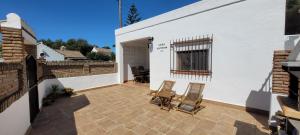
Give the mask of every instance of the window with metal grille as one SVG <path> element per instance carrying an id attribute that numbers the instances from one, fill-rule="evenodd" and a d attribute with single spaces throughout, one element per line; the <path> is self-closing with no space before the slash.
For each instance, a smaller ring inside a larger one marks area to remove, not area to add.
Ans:
<path id="1" fill-rule="evenodd" d="M 212 48 L 213 36 L 207 36 L 203 37 L 199 37 L 194 39 L 190 39 L 176 40 L 172 42 L 171 41 L 170 54 L 170 72 L 173 74 L 177 74 L 198 75 L 211 75 L 212 71 Z"/>
<path id="2" fill-rule="evenodd" d="M 208 54 L 209 54 L 207 49 L 203 50 L 199 50 L 185 51 L 181 51 L 177 52 L 177 58 L 178 60 L 177 65 L 177 69 L 184 70 L 208 70 Z"/>

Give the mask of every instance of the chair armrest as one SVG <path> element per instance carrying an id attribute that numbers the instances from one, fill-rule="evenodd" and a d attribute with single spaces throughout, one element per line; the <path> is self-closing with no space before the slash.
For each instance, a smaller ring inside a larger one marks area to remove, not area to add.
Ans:
<path id="1" fill-rule="evenodd" d="M 203 95 L 201 95 L 197 100 L 196 105 L 197 103 L 197 105 L 201 103 L 203 98 Z"/>

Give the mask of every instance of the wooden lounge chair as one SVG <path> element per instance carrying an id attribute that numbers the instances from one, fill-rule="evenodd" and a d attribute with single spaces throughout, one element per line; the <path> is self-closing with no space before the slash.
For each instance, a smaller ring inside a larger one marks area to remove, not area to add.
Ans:
<path id="1" fill-rule="evenodd" d="M 185 92 L 182 96 L 178 105 L 177 110 L 185 112 L 194 115 L 198 110 L 199 112 L 201 102 L 202 102 L 203 95 L 202 94 L 205 84 L 201 83 L 189 83 L 189 84 Z"/>
<path id="2" fill-rule="evenodd" d="M 151 90 L 149 94 L 149 95 L 153 96 L 150 102 L 152 103 L 153 100 L 157 98 L 158 91 L 159 92 L 164 90 L 168 91 L 172 91 L 172 89 L 175 83 L 175 81 L 164 80 L 160 87 L 158 88 L 160 89 L 153 91 L 155 90 Z"/>

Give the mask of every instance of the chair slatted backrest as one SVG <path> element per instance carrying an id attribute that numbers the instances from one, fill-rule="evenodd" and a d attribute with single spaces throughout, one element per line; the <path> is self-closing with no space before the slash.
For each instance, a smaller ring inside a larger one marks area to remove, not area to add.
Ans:
<path id="1" fill-rule="evenodd" d="M 132 68 L 131 66 L 132 73 L 134 76 L 138 76 L 139 75 L 138 68 L 134 66 Z"/>
<path id="2" fill-rule="evenodd" d="M 184 100 L 189 101 L 197 101 L 200 97 L 202 94 L 205 84 L 201 83 L 190 83 L 188 87 L 186 96 L 185 96 Z"/>
<path id="3" fill-rule="evenodd" d="M 162 85 L 160 89 L 158 90 L 160 91 L 164 90 L 168 91 L 172 91 L 172 89 L 175 83 L 175 81 L 171 81 L 165 80 Z"/>
<path id="4" fill-rule="evenodd" d="M 144 66 L 138 66 L 138 70 L 143 71 L 144 69 L 145 71 Z"/>

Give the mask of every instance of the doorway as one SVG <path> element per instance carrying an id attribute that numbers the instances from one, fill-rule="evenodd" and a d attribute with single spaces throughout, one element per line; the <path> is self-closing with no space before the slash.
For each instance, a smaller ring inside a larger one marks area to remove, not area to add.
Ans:
<path id="1" fill-rule="evenodd" d="M 35 58 L 31 55 L 30 55 L 26 57 L 26 62 L 27 80 L 28 78 L 27 82 L 29 94 L 29 98 L 30 116 L 30 122 L 32 123 L 36 117 L 40 110 L 39 109 L 38 91 L 37 70 L 37 66 Z"/>
<path id="2" fill-rule="evenodd" d="M 142 38 L 144 39 L 140 39 L 123 43 L 122 42 L 123 52 L 123 72 L 124 82 L 132 81 L 136 82 L 145 83 L 149 83 L 150 81 L 150 57 L 149 42 L 149 38 Z"/>

